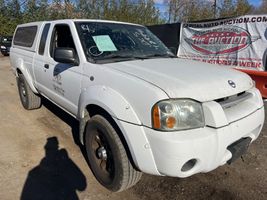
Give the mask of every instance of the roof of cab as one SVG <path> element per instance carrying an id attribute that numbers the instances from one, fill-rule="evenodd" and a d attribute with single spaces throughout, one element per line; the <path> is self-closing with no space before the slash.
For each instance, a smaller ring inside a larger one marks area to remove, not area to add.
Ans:
<path id="1" fill-rule="evenodd" d="M 18 27 L 25 26 L 29 26 L 40 25 L 44 23 L 55 22 L 61 23 L 68 22 L 92 22 L 107 23 L 111 23 L 124 24 L 128 25 L 143 26 L 143 25 L 131 23 L 118 21 L 107 20 L 91 19 L 63 19 L 59 20 L 45 21 L 40 21 L 27 23 L 18 25 Z"/>

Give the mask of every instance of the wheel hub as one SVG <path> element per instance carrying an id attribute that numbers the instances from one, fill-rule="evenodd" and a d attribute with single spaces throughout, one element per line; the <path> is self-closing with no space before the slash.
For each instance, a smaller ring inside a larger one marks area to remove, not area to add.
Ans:
<path id="1" fill-rule="evenodd" d="M 97 149 L 97 154 L 99 159 L 104 160 L 106 161 L 107 159 L 107 153 L 106 149 L 102 146 L 101 147 Z"/>
<path id="2" fill-rule="evenodd" d="M 21 91 L 23 96 L 26 96 L 26 92 L 25 85 L 23 84 L 21 84 Z"/>
<path id="3" fill-rule="evenodd" d="M 25 97 L 26 93 L 25 88 L 23 86 L 22 91 L 22 92 Z"/>

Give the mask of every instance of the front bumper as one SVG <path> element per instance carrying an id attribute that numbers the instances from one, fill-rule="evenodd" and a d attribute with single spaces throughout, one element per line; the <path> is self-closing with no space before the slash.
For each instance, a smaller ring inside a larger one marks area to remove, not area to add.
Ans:
<path id="1" fill-rule="evenodd" d="M 0 49 L 1 53 L 4 54 L 9 55 L 10 51 L 9 48 L 7 49 Z"/>
<path id="2" fill-rule="evenodd" d="M 229 149 L 232 144 L 247 138 L 253 142 L 259 135 L 264 123 L 264 109 L 262 100 L 260 94 L 257 89 L 254 88 L 248 91 L 253 94 L 251 98 L 232 106 L 232 107 L 223 109 L 220 104 L 214 101 L 203 103 L 206 126 L 203 128 L 181 131 L 167 132 L 158 131 L 144 126 L 139 126 L 115 119 L 125 137 L 133 159 L 137 167 L 142 171 L 151 174 L 178 177 L 187 177 L 200 172 L 208 172 L 224 164 L 228 161 L 231 162 L 233 156 Z M 192 165 L 190 167 L 183 168 L 186 162 Z M 234 156 L 238 158 L 239 154 Z"/>
<path id="3" fill-rule="evenodd" d="M 251 94 L 243 96 L 243 93 L 238 96 L 243 100 L 230 99 L 232 104 L 225 106 L 225 102 L 216 100 L 202 103 L 204 112 L 206 126 L 202 128 L 179 131 L 166 132 L 155 130 L 149 127 L 130 123 L 114 118 L 123 134 L 130 151 L 133 160 L 137 168 L 146 173 L 158 175 L 177 177 L 187 177 L 200 172 L 208 172 L 228 162 L 230 163 L 240 156 L 246 149 L 247 145 L 255 140 L 259 135 L 264 123 L 264 108 L 262 98 L 259 92 L 256 88 L 252 88 L 244 93 L 249 93 Z"/>
<path id="4" fill-rule="evenodd" d="M 208 127 L 192 130 L 176 132 L 160 132 L 149 128 L 145 128 L 145 132 L 151 148 L 153 155 L 156 167 L 160 175 L 163 175 L 177 177 L 187 177 L 200 172 L 208 172 L 224 164 L 232 158 L 232 154 L 227 148 L 228 146 L 242 138 L 251 138 L 253 142 L 258 137 L 264 122 L 264 108 L 261 108 L 245 118 L 218 129 Z M 190 170 L 184 171 L 182 169 L 183 165 L 190 160 L 195 160 L 194 166 Z"/>

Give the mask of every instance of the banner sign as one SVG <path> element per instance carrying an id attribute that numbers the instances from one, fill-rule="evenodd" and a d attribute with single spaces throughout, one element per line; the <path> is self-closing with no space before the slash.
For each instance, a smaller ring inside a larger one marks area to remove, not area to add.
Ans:
<path id="1" fill-rule="evenodd" d="M 242 17 L 198 23 L 186 23 L 182 24 L 180 36 L 180 45 L 178 51 L 178 57 L 196 60 L 214 64 L 228 65 L 243 69 L 247 69 L 260 71 L 264 71 L 267 64 L 266 62 L 267 56 L 267 15 L 247 15 Z"/>

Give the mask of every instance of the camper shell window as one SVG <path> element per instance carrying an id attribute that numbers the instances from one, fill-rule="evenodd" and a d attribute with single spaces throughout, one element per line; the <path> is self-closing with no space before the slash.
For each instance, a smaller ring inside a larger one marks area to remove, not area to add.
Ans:
<path id="1" fill-rule="evenodd" d="M 17 30 L 14 37 L 14 45 L 16 45 L 26 47 L 32 47 L 37 31 L 37 26 L 28 26 L 26 27 L 21 27 L 17 28 Z"/>

